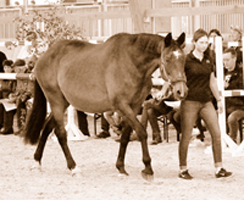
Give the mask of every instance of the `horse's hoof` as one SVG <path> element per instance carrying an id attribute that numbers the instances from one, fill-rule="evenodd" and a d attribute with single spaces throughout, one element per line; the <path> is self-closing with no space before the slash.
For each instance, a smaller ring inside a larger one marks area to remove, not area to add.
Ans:
<path id="1" fill-rule="evenodd" d="M 149 174 L 142 171 L 141 174 L 142 178 L 149 182 L 153 182 L 154 180 L 154 175 L 153 174 Z"/>
<path id="2" fill-rule="evenodd" d="M 120 173 L 119 172 L 118 177 L 126 177 L 130 175 L 126 172 L 127 173 Z"/>
<path id="3" fill-rule="evenodd" d="M 36 169 L 40 171 L 42 171 L 41 164 L 40 162 L 36 161 L 35 160 L 31 168 L 29 169 L 32 171 L 36 170 Z"/>
<path id="4" fill-rule="evenodd" d="M 80 176 L 81 174 L 81 168 L 76 166 L 75 168 L 71 170 L 72 175 L 73 177 L 76 176 Z"/>

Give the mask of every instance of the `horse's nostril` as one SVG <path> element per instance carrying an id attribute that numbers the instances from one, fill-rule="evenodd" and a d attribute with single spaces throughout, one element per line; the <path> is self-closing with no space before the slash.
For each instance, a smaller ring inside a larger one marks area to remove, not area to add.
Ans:
<path id="1" fill-rule="evenodd" d="M 178 89 L 177 94 L 181 95 L 181 91 L 179 90 Z"/>

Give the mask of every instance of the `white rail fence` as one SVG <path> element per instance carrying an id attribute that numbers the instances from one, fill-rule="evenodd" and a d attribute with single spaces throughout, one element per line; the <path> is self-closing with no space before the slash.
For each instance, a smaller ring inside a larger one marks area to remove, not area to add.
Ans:
<path id="1" fill-rule="evenodd" d="M 232 154 L 232 156 L 239 156 L 244 155 L 244 139 L 239 146 L 230 138 L 226 131 L 226 118 L 225 97 L 240 96 L 244 96 L 244 89 L 234 90 L 228 90 L 228 91 L 224 89 L 224 74 L 223 57 L 222 38 L 220 37 L 216 37 L 216 64 L 217 82 L 219 90 L 220 93 L 223 98 L 222 99 L 222 103 L 224 108 L 222 113 L 219 114 L 219 123 L 221 131 L 222 141 L 222 147 L 224 151 L 230 151 Z M 244 46 L 244 38 L 242 38 L 242 46 Z M 243 59 L 244 57 L 244 51 L 243 53 Z M 243 66 L 243 71 L 244 69 L 244 64 Z"/>
<path id="2" fill-rule="evenodd" d="M 67 131 L 68 135 L 68 140 L 84 140 L 88 138 L 88 137 L 83 135 L 77 126 L 75 122 L 75 116 L 74 118 L 75 109 L 71 106 L 69 106 L 67 110 L 67 123 L 65 127 Z M 25 76 L 28 74 L 18 73 L 20 74 L 14 73 L 0 73 L 0 80 L 15 80 L 19 78 L 17 77 L 23 77 L 31 79 L 29 80 L 33 79 L 30 77 L 33 75 L 29 74 L 29 76 Z M 48 106 L 47 104 L 48 108 L 48 112 L 50 112 L 49 104 Z"/>

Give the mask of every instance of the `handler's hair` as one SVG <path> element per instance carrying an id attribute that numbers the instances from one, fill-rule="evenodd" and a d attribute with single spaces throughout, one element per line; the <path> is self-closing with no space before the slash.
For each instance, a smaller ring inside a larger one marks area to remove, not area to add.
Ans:
<path id="1" fill-rule="evenodd" d="M 208 33 L 204 30 L 200 28 L 201 29 L 196 30 L 194 33 L 193 37 L 192 42 L 196 42 L 202 37 L 206 36 L 208 38 L 209 37 Z"/>

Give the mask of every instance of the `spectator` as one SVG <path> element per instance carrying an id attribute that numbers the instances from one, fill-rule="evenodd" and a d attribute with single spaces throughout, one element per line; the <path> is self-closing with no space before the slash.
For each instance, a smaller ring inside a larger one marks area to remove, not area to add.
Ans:
<path id="1" fill-rule="evenodd" d="M 233 47 L 237 52 L 237 62 L 238 64 L 243 62 L 242 55 L 242 31 L 240 27 L 238 26 L 231 26 L 231 31 L 230 40 L 228 44 L 229 44 L 228 47 Z"/>
<path id="2" fill-rule="evenodd" d="M 29 81 L 28 79 L 24 80 L 25 79 L 17 79 L 17 88 L 15 93 L 16 99 L 17 113 L 17 123 L 18 131 L 14 133 L 16 134 L 20 134 L 24 126 L 26 118 L 27 113 L 27 109 L 26 102 L 30 99 L 32 95 L 32 91 L 28 88 Z M 21 59 L 17 59 L 14 63 L 13 66 L 15 74 L 16 73 L 27 73 L 27 69 L 25 60 Z"/>
<path id="3" fill-rule="evenodd" d="M 0 50 L 0 73 L 3 73 L 4 72 L 3 65 L 3 61 L 6 60 L 7 60 L 7 59 L 6 55 L 2 52 Z"/>
<path id="4" fill-rule="evenodd" d="M 3 126 L 0 131 L 0 134 L 5 134 L 3 135 L 12 134 L 13 132 L 13 118 L 16 111 L 15 109 L 12 109 L 8 111 L 7 112 L 3 104 L 1 104 L 0 107 L 0 122 L 3 121 Z M 16 81 L 10 80 L 3 80 L 1 85 L 2 97 L 4 99 L 8 99 L 10 103 L 11 102 L 13 103 L 15 100 L 14 94 L 16 90 Z M 11 60 L 4 60 L 3 63 L 4 72 L 7 73 L 12 73 L 13 71 L 12 67 L 13 61 Z"/>
<path id="5" fill-rule="evenodd" d="M 107 122 L 106 117 L 109 117 L 109 114 L 111 118 L 112 116 L 112 112 L 108 112 L 106 113 L 102 113 L 101 116 L 101 126 L 102 132 L 101 132 L 95 137 L 98 139 L 106 138 L 111 136 L 109 131 L 110 127 L 110 125 L 108 121 Z M 122 127 L 118 122 L 117 124 L 113 122 L 112 121 L 112 126 L 115 126 L 113 127 L 112 127 L 114 132 L 119 136 L 121 136 Z M 137 135 L 137 134 L 132 132 L 130 136 L 130 141 L 138 140 Z M 121 120 L 120 115 L 119 117 L 117 113 L 114 114 L 117 116 L 113 116 L 115 120 Z M 120 138 L 116 138 L 115 140 L 116 142 L 120 142 Z M 105 117 L 105 115 L 106 115 L 108 116 Z"/>
<path id="6" fill-rule="evenodd" d="M 237 53 L 235 49 L 232 48 L 226 49 L 223 54 L 223 63 L 226 70 L 225 71 L 225 84 L 224 86 L 226 90 L 241 89 L 243 89 L 243 75 L 242 68 L 239 67 L 237 61 L 236 63 L 237 57 Z M 239 125 L 239 121 L 244 118 L 244 97 L 236 96 L 238 97 L 227 97 L 226 100 L 226 113 L 227 121 L 229 132 L 230 137 L 236 142 L 237 142 L 237 134 Z"/>
<path id="7" fill-rule="evenodd" d="M 242 43 L 241 39 L 242 41 L 242 31 L 240 27 L 238 26 L 231 26 L 230 29 L 231 29 L 230 36 L 230 41 L 236 42 L 240 43 L 238 45 L 239 46 L 243 45 L 241 43 Z"/>
<path id="8" fill-rule="evenodd" d="M 101 115 L 101 124 L 102 132 L 101 132 L 96 136 L 98 139 L 102 138 L 106 138 L 111 136 L 109 132 L 110 125 L 109 124 L 104 116 L 103 112 Z"/>
<path id="9" fill-rule="evenodd" d="M 80 130 L 84 135 L 89 136 L 90 136 L 89 130 L 88 127 L 87 114 L 86 114 L 82 111 L 78 111 L 77 109 L 77 112 L 78 126 Z"/>
<path id="10" fill-rule="evenodd" d="M 179 177 L 183 179 L 190 179 L 194 178 L 189 174 L 187 167 L 187 158 L 188 148 L 191 137 L 192 131 L 195 123 L 199 115 L 201 116 L 209 130 L 212 140 L 212 147 L 215 166 L 216 170 L 215 174 L 216 178 L 220 178 L 227 177 L 232 175 L 232 173 L 225 170 L 222 166 L 222 157 L 221 138 L 221 134 L 218 122 L 218 118 L 217 113 L 212 102 L 212 94 L 217 99 L 217 103 L 218 111 L 222 113 L 223 108 L 219 94 L 213 69 L 213 64 L 210 57 L 209 52 L 206 51 L 209 45 L 209 40 L 207 32 L 202 29 L 198 29 L 193 35 L 193 39 L 194 49 L 188 54 L 186 58 L 185 69 L 186 76 L 187 78 L 188 94 L 185 100 L 182 100 L 180 108 L 181 115 L 182 135 L 179 145 L 179 164 L 180 168 Z"/>
<path id="11" fill-rule="evenodd" d="M 219 36 L 222 38 L 223 41 L 223 38 L 219 30 L 215 29 L 211 29 L 209 33 L 210 48 L 212 51 L 215 51 L 215 39 L 218 35 Z M 215 59 L 215 55 L 214 53 L 214 57 Z"/>
<path id="12" fill-rule="evenodd" d="M 35 62 L 31 60 L 30 60 L 27 65 L 27 69 L 26 73 L 32 73 L 35 65 Z"/>
<path id="13" fill-rule="evenodd" d="M 171 111 L 173 110 L 173 107 L 167 106 L 163 100 L 156 100 L 162 98 L 161 94 L 165 97 L 170 85 L 164 84 L 165 88 L 164 86 L 160 91 L 155 87 L 151 90 L 151 94 L 147 97 L 143 104 L 142 116 L 141 117 L 141 122 L 144 128 L 147 129 L 147 122 L 149 121 L 150 124 L 152 129 L 152 140 L 150 144 L 153 145 L 157 145 L 158 143 L 162 143 L 161 133 L 158 124 L 158 120 L 157 118 L 162 115 L 166 115 Z M 156 97 L 159 96 L 158 98 Z"/>

